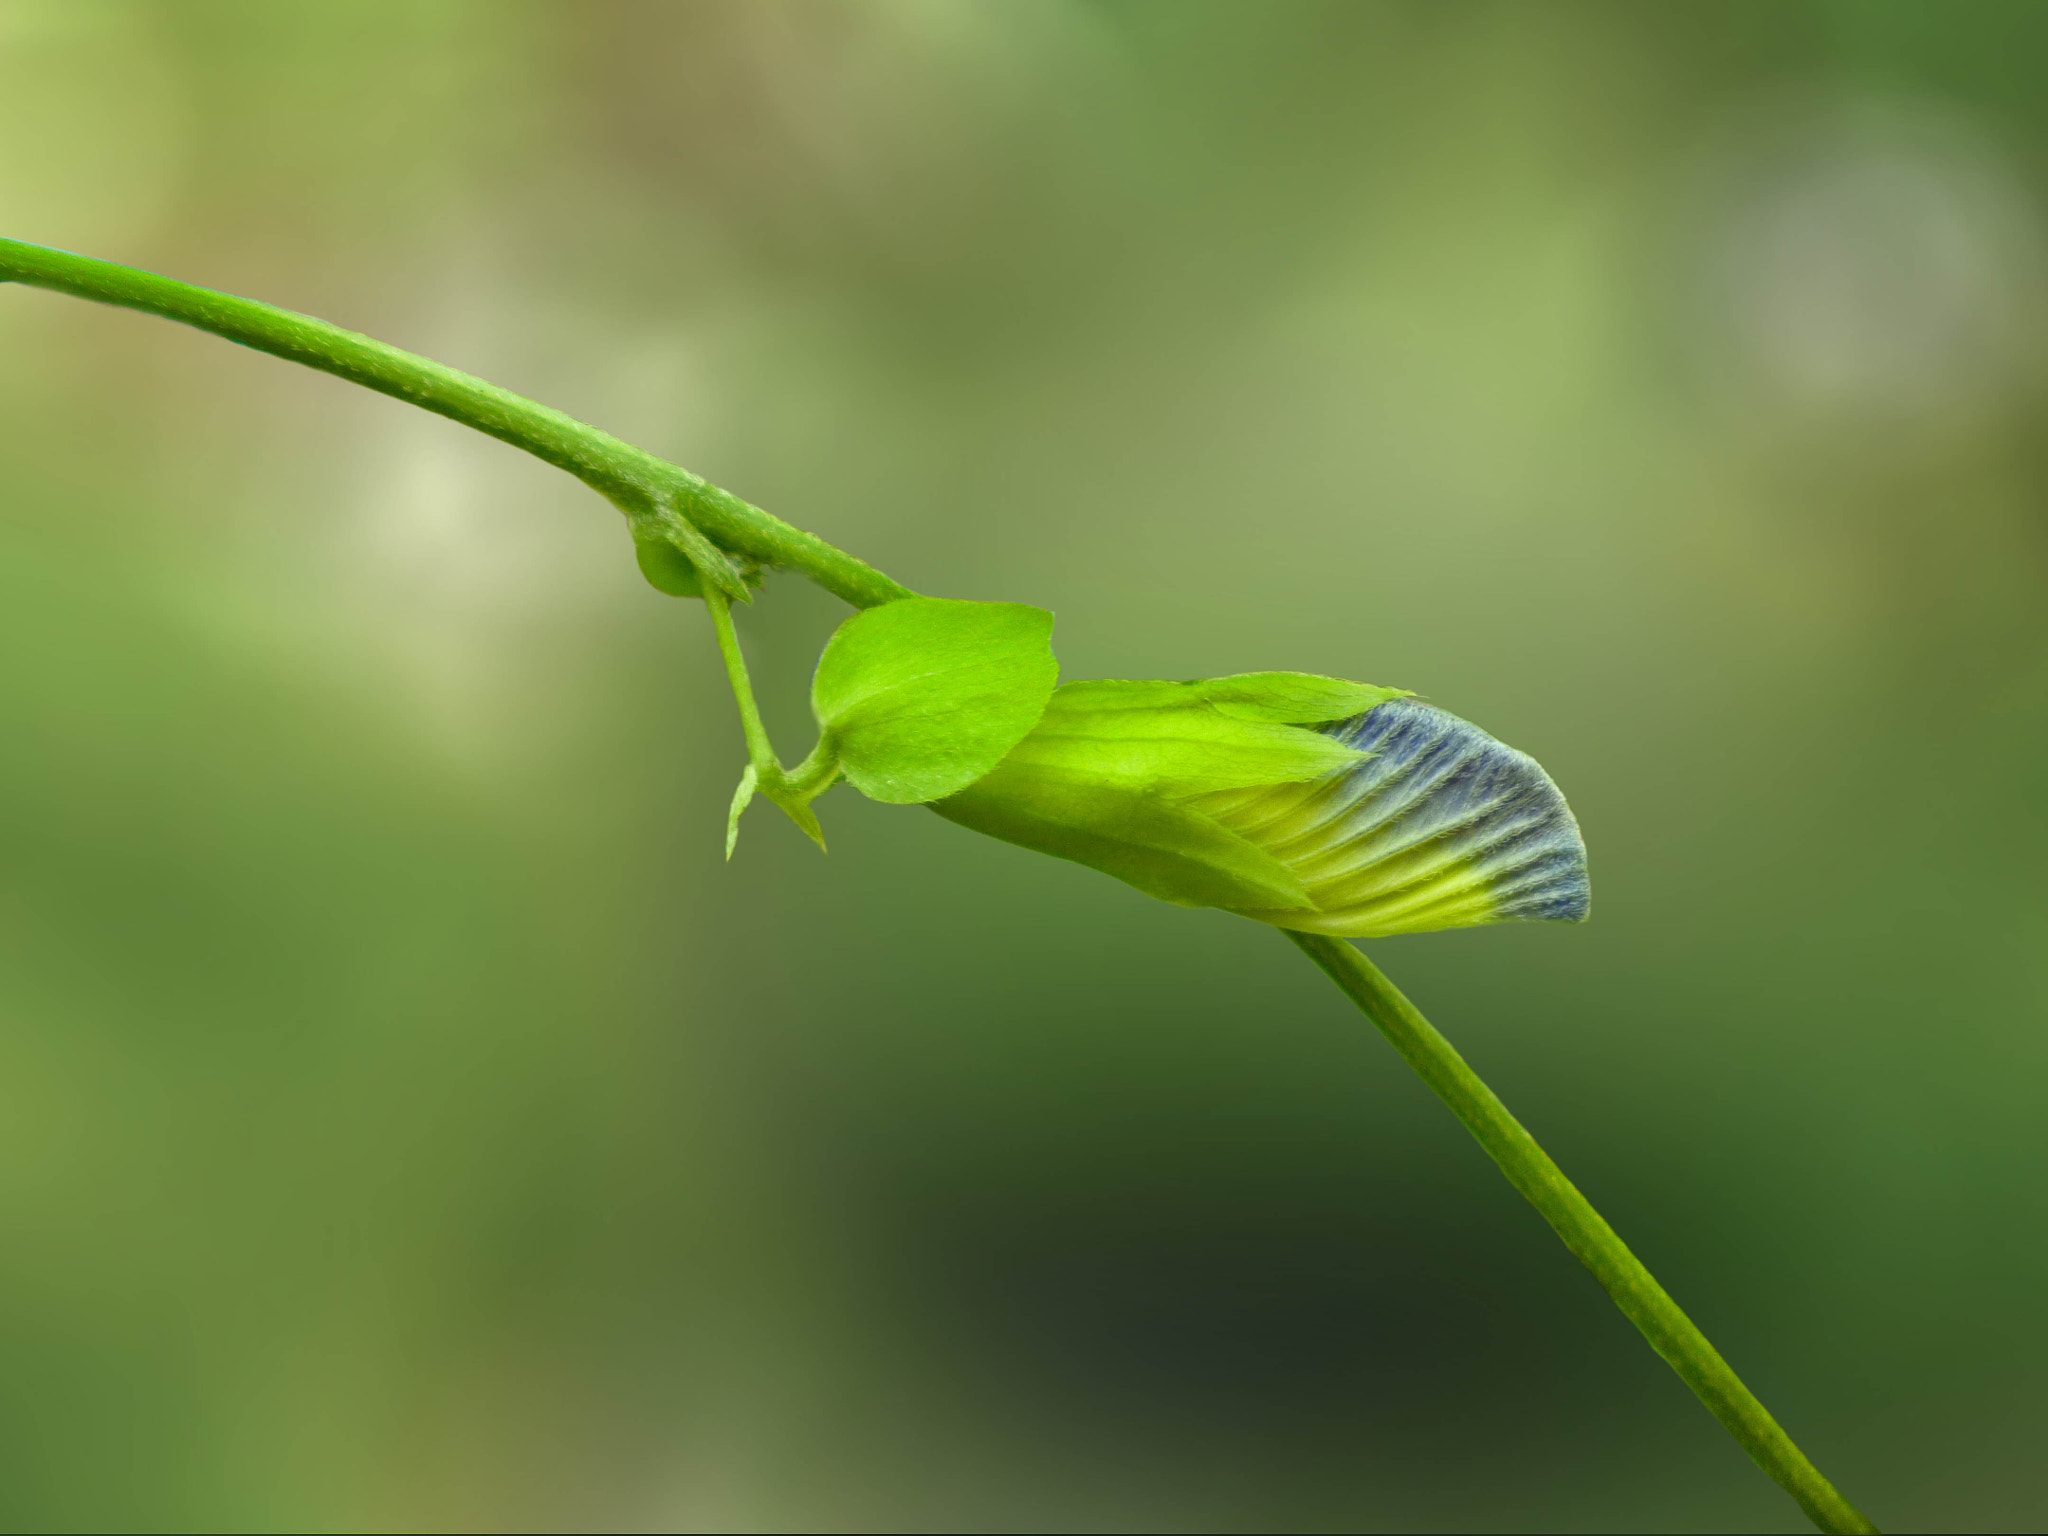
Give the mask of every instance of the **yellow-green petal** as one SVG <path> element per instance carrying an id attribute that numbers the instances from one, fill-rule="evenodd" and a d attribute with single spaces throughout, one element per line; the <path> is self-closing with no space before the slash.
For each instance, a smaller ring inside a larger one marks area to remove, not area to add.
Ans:
<path id="1" fill-rule="evenodd" d="M 1189 801 L 1189 806 L 1272 853 L 1303 879 L 1314 915 L 1295 909 L 1234 908 L 1247 916 L 1282 927 L 1349 937 L 1374 937 L 1518 920 L 1578 922 L 1589 914 L 1589 885 L 1583 839 L 1563 795 L 1537 762 L 1442 709 L 1398 700 L 1329 729 L 1334 738 L 1364 754 L 1357 764 L 1312 783 L 1227 792 Z"/>

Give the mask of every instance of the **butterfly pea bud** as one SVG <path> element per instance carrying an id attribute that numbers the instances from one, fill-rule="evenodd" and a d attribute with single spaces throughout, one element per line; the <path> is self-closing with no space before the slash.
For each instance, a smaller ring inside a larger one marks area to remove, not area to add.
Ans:
<path id="1" fill-rule="evenodd" d="M 1172 903 L 1223 908 L 1279 927 L 1353 937 L 1382 936 L 1513 920 L 1579 921 L 1587 915 L 1588 891 L 1583 843 L 1564 798 L 1538 764 L 1456 717 L 1391 689 L 1298 673 L 1261 673 L 1192 682 L 1102 681 L 1068 683 L 1054 691 L 1035 727 L 986 775 L 931 807 L 954 822 L 1014 843 L 1091 866 Z"/>

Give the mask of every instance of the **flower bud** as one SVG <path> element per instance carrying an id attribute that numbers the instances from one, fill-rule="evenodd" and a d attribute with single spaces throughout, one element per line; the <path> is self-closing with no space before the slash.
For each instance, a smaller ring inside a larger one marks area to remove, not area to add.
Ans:
<path id="1" fill-rule="evenodd" d="M 1099 869 L 1168 902 L 1224 908 L 1278 927 L 1352 937 L 1381 936 L 1513 920 L 1580 921 L 1588 912 L 1584 843 L 1562 795 L 1538 764 L 1454 716 L 1389 689 L 1302 674 L 1266 673 L 1188 683 L 1109 681 L 1069 683 L 1056 690 L 1036 728 L 987 775 L 931 808 L 969 828 Z"/>

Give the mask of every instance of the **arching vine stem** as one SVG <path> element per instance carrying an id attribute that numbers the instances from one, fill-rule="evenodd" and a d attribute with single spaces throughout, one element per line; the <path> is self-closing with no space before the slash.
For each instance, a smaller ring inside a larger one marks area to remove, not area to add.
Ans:
<path id="1" fill-rule="evenodd" d="M 728 854 L 739 813 L 757 788 L 823 844 L 808 801 L 830 783 L 838 768 L 826 740 L 796 770 L 784 770 L 772 752 L 755 706 L 728 603 L 747 599 L 746 586 L 726 555 L 799 574 L 858 608 L 874 607 L 916 594 L 865 563 L 679 467 L 574 419 L 464 373 L 317 319 L 150 273 L 25 242 L 0 239 L 0 278 L 155 314 L 409 402 L 507 442 L 579 478 L 619 507 L 640 530 L 652 528 L 676 545 L 696 568 L 741 712 L 751 758 L 729 821 Z M 1378 969 L 1347 942 L 1292 932 L 1288 936 L 1350 997 L 1466 1126 L 1714 1415 L 1826 1533 L 1873 1533 L 1873 1526 L 1821 1475 L 1591 1206 L 1448 1043 Z"/>
<path id="2" fill-rule="evenodd" d="M 875 606 L 915 594 L 867 564 L 677 466 L 563 414 L 459 371 L 309 316 L 119 265 L 20 241 L 0 239 L 0 278 L 162 316 L 417 405 L 511 444 L 577 477 L 632 515 L 679 516 L 720 548 L 746 556 L 758 564 L 796 572 L 858 608 Z"/>

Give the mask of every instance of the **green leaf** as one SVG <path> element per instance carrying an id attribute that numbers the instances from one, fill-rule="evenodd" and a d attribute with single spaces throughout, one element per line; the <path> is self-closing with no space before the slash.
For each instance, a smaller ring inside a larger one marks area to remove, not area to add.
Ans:
<path id="1" fill-rule="evenodd" d="M 848 780 L 870 798 L 893 804 L 923 803 L 956 793 L 990 772 L 1037 724 L 1057 681 L 1057 664 L 1048 644 L 1054 616 L 1044 609 L 1022 605 L 911 597 L 858 613 L 843 623 L 824 649 L 813 682 L 813 707 Z"/>

